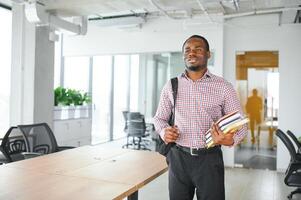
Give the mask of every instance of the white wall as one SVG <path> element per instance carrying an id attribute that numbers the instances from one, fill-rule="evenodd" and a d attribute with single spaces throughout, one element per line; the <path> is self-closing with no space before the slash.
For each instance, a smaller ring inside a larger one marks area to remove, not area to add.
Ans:
<path id="1" fill-rule="evenodd" d="M 222 25 L 196 25 L 188 27 L 184 27 L 185 20 L 174 20 L 166 18 L 161 18 L 158 20 L 151 20 L 144 24 L 142 29 L 132 30 L 126 30 L 118 28 L 104 28 L 89 24 L 87 36 L 70 36 L 64 38 L 64 50 L 63 54 L 66 56 L 75 55 L 92 55 L 115 54 L 142 53 L 161 52 L 170 52 L 181 51 L 182 44 L 188 37 L 194 34 L 204 35 L 209 41 L 211 48 L 215 50 L 215 56 L 216 60 L 215 65 L 215 72 L 220 75 L 222 75 L 223 53 L 223 29 Z"/>
<path id="2" fill-rule="evenodd" d="M 233 83 L 235 82 L 235 57 L 236 51 L 243 51 L 274 50 L 279 51 L 279 70 L 280 74 L 279 89 L 280 100 L 279 107 L 279 128 L 285 131 L 288 129 L 301 136 L 301 129 L 298 123 L 300 123 L 301 109 L 300 105 L 301 93 L 300 84 L 301 86 L 301 58 L 300 54 L 301 50 L 301 25 L 286 25 L 278 26 L 278 15 L 268 15 L 266 16 L 258 16 L 239 18 L 233 19 L 227 22 L 224 31 L 225 35 L 224 36 L 224 72 L 225 78 L 229 80 Z M 287 150 L 280 140 L 277 141 L 277 171 L 284 171 L 287 167 L 290 157 Z"/>

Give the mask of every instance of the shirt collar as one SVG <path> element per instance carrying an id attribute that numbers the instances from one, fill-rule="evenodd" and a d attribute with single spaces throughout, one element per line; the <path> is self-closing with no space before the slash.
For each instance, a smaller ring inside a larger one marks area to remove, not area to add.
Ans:
<path id="1" fill-rule="evenodd" d="M 199 81 L 205 78 L 211 78 L 213 74 L 209 71 L 209 70 L 208 68 L 202 78 L 201 78 L 196 81 Z M 187 70 L 185 70 L 181 75 L 181 77 L 183 77 L 187 79 L 187 80 L 191 80 L 190 79 L 187 74 Z"/>

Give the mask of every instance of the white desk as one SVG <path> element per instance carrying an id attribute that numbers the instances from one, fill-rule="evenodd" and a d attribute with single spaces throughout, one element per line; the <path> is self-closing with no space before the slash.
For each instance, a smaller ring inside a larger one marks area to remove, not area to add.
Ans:
<path id="1" fill-rule="evenodd" d="M 67 200 L 65 199 L 80 200 L 85 199 L 89 200 L 100 199 L 122 199 L 128 196 L 128 199 L 138 199 L 138 190 L 146 184 L 162 174 L 168 169 L 164 157 L 155 152 L 127 150 L 125 149 L 110 149 L 99 146 L 84 146 L 78 148 L 64 151 L 27 160 L 11 163 L 6 165 L 0 166 L 0 199 L 13 200 L 42 200 Z"/>

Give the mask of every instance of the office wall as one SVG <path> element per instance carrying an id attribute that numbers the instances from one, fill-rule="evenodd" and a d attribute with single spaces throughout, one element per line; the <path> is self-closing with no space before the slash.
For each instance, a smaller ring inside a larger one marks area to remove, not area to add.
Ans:
<path id="1" fill-rule="evenodd" d="M 235 81 L 235 57 L 236 51 L 274 50 L 279 51 L 279 69 L 280 75 L 279 86 L 280 84 L 279 93 L 280 97 L 279 114 L 279 128 L 286 131 L 288 128 L 300 136 L 301 136 L 301 129 L 299 125 L 300 121 L 301 111 L 300 103 L 301 95 L 300 85 L 301 81 L 300 77 L 301 73 L 301 58 L 300 54 L 301 50 L 301 25 L 278 25 L 278 15 L 269 15 L 265 16 L 258 16 L 238 18 L 227 21 L 224 31 L 224 45 L 225 49 L 224 54 L 224 74 L 227 79 L 234 83 Z M 290 157 L 284 145 L 278 139 L 277 144 L 277 171 L 284 171 L 287 167 Z"/>
<path id="2" fill-rule="evenodd" d="M 150 20 L 140 29 L 123 29 L 114 27 L 112 28 L 104 28 L 89 24 L 87 36 L 66 36 L 64 39 L 64 48 L 63 55 L 67 56 L 82 55 L 96 55 L 119 54 L 138 53 L 171 52 L 181 51 L 182 44 L 186 38 L 194 34 L 204 35 L 208 39 L 212 49 L 215 51 L 215 72 L 220 75 L 222 75 L 223 53 L 223 29 L 222 25 L 204 25 L 202 24 L 190 26 L 184 25 L 188 23 L 183 20 L 174 20 L 163 17 L 163 18 Z"/>

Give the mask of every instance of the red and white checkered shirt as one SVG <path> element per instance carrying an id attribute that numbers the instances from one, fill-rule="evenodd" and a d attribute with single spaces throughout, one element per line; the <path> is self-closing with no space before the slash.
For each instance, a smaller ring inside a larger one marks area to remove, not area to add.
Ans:
<path id="1" fill-rule="evenodd" d="M 197 148 L 205 148 L 205 134 L 208 129 L 210 129 L 212 123 L 216 121 L 223 116 L 239 109 L 243 117 L 243 115 L 240 103 L 236 93 L 232 85 L 224 79 L 212 74 L 207 70 L 203 77 L 195 81 L 192 80 L 184 73 L 178 76 L 178 91 L 176 100 L 175 117 L 175 124 L 178 128 L 180 133 L 176 143 L 182 146 Z M 160 134 L 161 138 L 164 138 L 164 129 L 169 126 L 168 123 L 174 104 L 171 84 L 170 80 L 164 87 L 161 94 L 160 100 L 156 114 L 153 119 L 156 130 Z M 234 145 L 238 144 L 243 139 L 247 132 L 247 128 L 245 124 L 234 136 Z"/>

